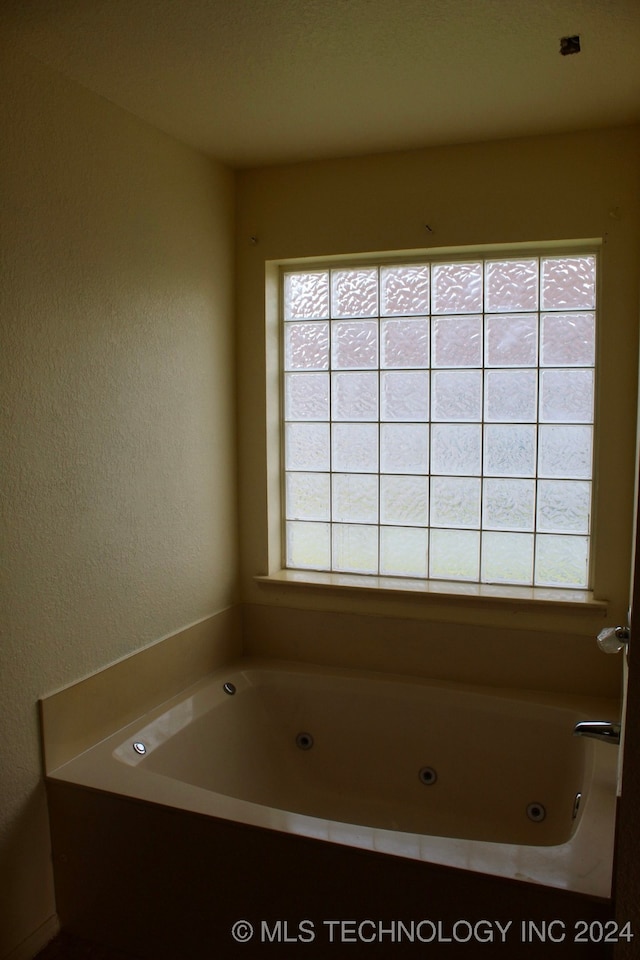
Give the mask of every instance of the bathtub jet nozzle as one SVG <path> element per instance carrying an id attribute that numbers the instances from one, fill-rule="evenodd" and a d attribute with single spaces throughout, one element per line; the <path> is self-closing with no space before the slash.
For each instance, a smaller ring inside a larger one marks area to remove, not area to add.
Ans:
<path id="1" fill-rule="evenodd" d="M 527 805 L 526 813 L 529 819 L 534 822 L 539 823 L 546 819 L 546 807 L 541 803 L 535 801 Z"/>
<path id="2" fill-rule="evenodd" d="M 422 784 L 426 786 L 431 786 L 436 783 L 438 777 L 437 772 L 432 766 L 425 766 L 420 769 L 418 776 Z"/>

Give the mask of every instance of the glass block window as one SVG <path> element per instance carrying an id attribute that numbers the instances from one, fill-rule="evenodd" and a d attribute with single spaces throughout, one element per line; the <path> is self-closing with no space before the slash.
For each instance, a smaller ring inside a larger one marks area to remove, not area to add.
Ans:
<path id="1" fill-rule="evenodd" d="M 507 257 L 285 271 L 283 275 L 283 362 L 285 566 L 289 568 L 389 576 L 584 589 L 589 586 L 595 357 L 596 256 L 580 254 Z"/>

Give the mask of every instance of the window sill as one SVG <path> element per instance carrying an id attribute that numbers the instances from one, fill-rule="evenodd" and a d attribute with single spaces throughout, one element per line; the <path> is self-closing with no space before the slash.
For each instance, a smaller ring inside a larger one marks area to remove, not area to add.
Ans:
<path id="1" fill-rule="evenodd" d="M 391 597 L 422 597 L 425 601 L 438 602 L 450 600 L 467 605 L 496 606 L 538 609 L 545 606 L 549 609 L 587 612 L 607 615 L 608 601 L 595 599 L 591 591 L 550 588 L 497 585 L 387 577 L 299 570 L 281 570 L 275 573 L 253 577 L 256 582 L 263 585 L 312 588 L 328 592 L 360 591 L 367 590 Z"/>

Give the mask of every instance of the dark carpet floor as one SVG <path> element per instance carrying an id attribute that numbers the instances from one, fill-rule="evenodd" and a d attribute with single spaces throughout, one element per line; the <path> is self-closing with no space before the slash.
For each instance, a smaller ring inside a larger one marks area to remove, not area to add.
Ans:
<path id="1" fill-rule="evenodd" d="M 136 960 L 136 958 L 118 951 L 113 951 L 92 942 L 74 937 L 62 931 L 38 954 L 35 960 Z"/>

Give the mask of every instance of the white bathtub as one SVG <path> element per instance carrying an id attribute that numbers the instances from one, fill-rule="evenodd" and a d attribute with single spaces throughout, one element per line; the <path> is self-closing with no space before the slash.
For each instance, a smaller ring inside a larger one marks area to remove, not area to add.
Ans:
<path id="1" fill-rule="evenodd" d="M 410 678 L 270 661 L 243 660 L 213 674 L 125 728 L 48 773 L 50 779 L 247 824 L 397 856 L 604 897 L 610 897 L 615 818 L 617 748 L 571 735 L 575 722 L 586 719 L 617 719 L 601 715 L 603 703 L 583 698 L 474 688 Z M 232 684 L 235 692 L 226 693 L 224 684 Z"/>

